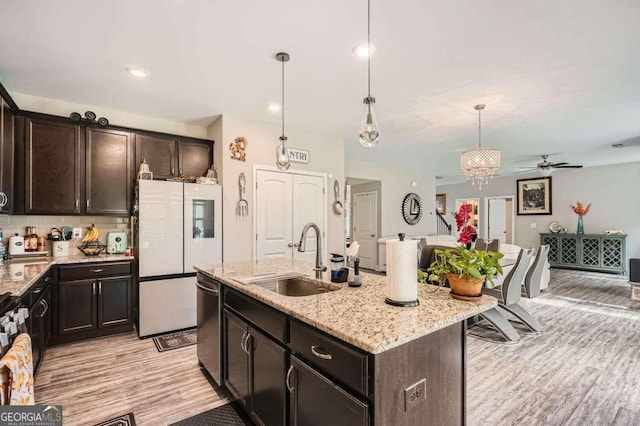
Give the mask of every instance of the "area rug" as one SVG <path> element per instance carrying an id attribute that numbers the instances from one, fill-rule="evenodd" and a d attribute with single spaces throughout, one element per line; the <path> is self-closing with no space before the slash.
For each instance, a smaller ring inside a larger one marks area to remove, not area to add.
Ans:
<path id="1" fill-rule="evenodd" d="M 197 343 L 197 339 L 196 328 L 159 336 L 152 338 L 158 351 L 162 352 L 187 346 Z"/>
<path id="2" fill-rule="evenodd" d="M 212 425 L 221 426 L 252 426 L 254 424 L 243 410 L 239 403 L 235 401 L 199 414 L 172 424 L 171 426 L 208 426 Z"/>
<path id="3" fill-rule="evenodd" d="M 136 426 L 135 418 L 133 413 L 129 413 L 124 415 L 117 417 L 95 425 L 96 426 Z"/>

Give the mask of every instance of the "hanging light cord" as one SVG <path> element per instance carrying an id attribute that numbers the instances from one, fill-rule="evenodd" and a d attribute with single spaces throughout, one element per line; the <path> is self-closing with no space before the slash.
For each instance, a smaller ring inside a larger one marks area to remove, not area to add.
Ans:
<path id="1" fill-rule="evenodd" d="M 367 33 L 368 41 L 368 94 L 369 99 L 371 96 L 371 58 L 372 50 L 371 52 L 370 31 L 370 0 L 367 1 L 368 5 L 367 11 L 368 15 Z"/>
<path id="2" fill-rule="evenodd" d="M 284 145 L 284 139 L 285 135 L 284 124 L 285 106 L 284 97 L 285 74 L 285 68 L 284 64 L 285 62 L 283 59 L 282 64 L 282 117 L 282 136 L 283 142 L 282 142 Z"/>
<path id="3" fill-rule="evenodd" d="M 481 143 L 481 114 L 482 108 L 478 109 L 479 117 L 479 127 L 478 125 L 479 131 L 479 146 L 480 150 L 482 148 Z"/>

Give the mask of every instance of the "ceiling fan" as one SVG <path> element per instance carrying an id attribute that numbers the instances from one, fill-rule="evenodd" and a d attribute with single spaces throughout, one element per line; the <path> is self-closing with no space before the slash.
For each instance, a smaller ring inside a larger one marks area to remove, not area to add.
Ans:
<path id="1" fill-rule="evenodd" d="M 564 162 L 555 163 L 548 161 L 549 155 L 541 155 L 543 161 L 539 163 L 533 167 L 519 167 L 523 170 L 518 173 L 522 173 L 533 170 L 540 170 L 546 175 L 550 174 L 553 169 L 574 168 L 582 168 L 582 165 L 575 165 Z"/>

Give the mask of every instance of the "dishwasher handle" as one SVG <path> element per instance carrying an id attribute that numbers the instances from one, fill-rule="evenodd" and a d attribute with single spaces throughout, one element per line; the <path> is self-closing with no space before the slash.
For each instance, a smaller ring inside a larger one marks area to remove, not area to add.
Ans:
<path id="1" fill-rule="evenodd" d="M 219 290 L 210 288 L 202 285 L 201 286 L 200 282 L 196 281 L 196 286 L 200 289 L 207 292 L 212 294 L 217 295 L 219 294 Z"/>

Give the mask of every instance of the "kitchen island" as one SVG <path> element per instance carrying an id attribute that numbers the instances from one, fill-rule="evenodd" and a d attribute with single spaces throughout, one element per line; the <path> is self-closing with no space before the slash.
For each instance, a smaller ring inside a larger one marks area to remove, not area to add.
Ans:
<path id="1" fill-rule="evenodd" d="M 497 305 L 496 299 L 484 296 L 474 303 L 451 299 L 448 289 L 421 285 L 419 289 L 420 306 L 403 309 L 385 304 L 385 276 L 363 274 L 362 287 L 354 288 L 339 283 L 340 289 L 303 297 L 286 296 L 255 284 L 245 284 L 246 278 L 273 273 L 294 272 L 313 275 L 313 265 L 285 260 L 266 260 L 257 262 L 241 262 L 196 267 L 199 279 L 215 280 L 222 298 L 220 309 L 221 383 L 242 403 L 255 420 L 267 424 L 347 424 L 380 425 L 465 424 L 466 331 L 465 320 Z M 329 273 L 324 273 L 323 285 L 330 286 Z M 269 395 L 270 409 L 262 402 L 263 395 Z"/>

